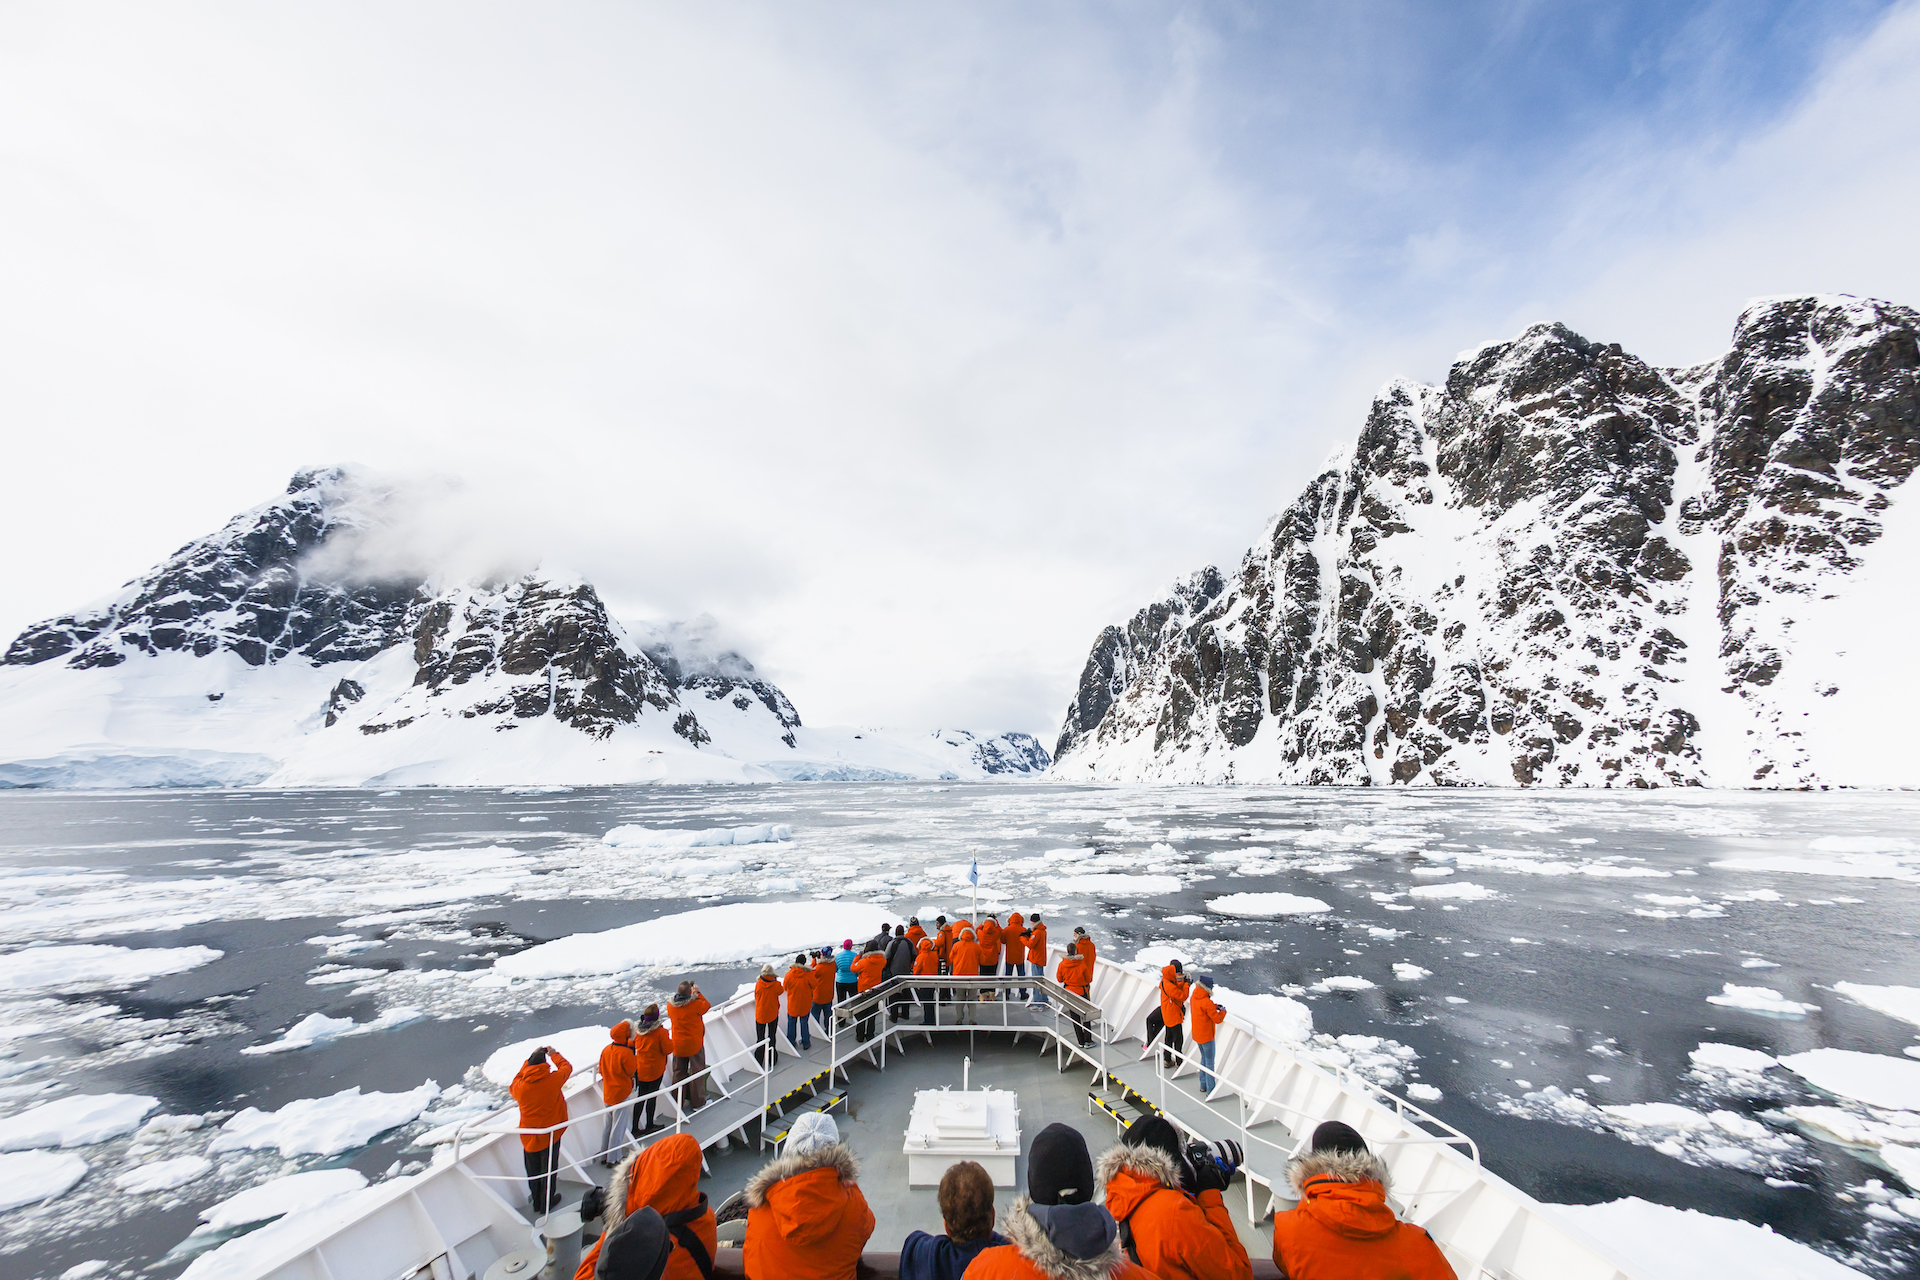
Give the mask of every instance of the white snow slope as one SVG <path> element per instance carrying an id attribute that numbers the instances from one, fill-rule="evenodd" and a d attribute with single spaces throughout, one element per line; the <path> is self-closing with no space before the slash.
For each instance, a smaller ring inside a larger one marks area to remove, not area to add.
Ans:
<path id="1" fill-rule="evenodd" d="M 1027 735 L 804 727 L 786 697 L 739 655 L 711 643 L 711 621 L 662 627 L 610 618 L 590 583 L 539 571 L 505 583 L 368 582 L 327 576 L 368 521 L 368 477 L 339 468 L 298 474 L 286 494 L 240 515 L 101 603 L 27 629 L 0 660 L 0 787 L 539 785 L 1032 777 L 1051 761 Z"/>

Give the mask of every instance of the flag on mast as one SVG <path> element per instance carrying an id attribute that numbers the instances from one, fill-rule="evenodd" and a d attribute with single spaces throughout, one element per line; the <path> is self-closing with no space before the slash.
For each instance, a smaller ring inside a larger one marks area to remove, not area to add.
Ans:
<path id="1" fill-rule="evenodd" d="M 973 909 L 972 914 L 977 925 L 978 919 L 978 890 L 979 874 L 977 856 L 971 857 L 968 880 L 973 887 Z"/>

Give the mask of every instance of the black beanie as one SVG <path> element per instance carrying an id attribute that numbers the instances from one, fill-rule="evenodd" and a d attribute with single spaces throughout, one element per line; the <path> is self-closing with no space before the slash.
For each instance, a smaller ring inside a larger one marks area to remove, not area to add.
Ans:
<path id="1" fill-rule="evenodd" d="M 1045 1127 L 1033 1140 L 1029 1149 L 1027 1187 L 1030 1200 L 1039 1205 L 1084 1204 L 1092 1200 L 1095 1190 L 1093 1166 L 1085 1139 L 1076 1128 L 1057 1122 Z"/>
<path id="2" fill-rule="evenodd" d="M 548 1052 L 547 1048 L 543 1046 L 534 1050 L 526 1060 L 526 1065 L 540 1065 L 547 1063 Z"/>
<path id="3" fill-rule="evenodd" d="M 1313 1133 L 1311 1146 L 1313 1151 L 1332 1151 L 1365 1154 L 1368 1149 L 1362 1136 L 1349 1125 L 1338 1121 L 1328 1121 L 1318 1126 Z"/>
<path id="4" fill-rule="evenodd" d="M 659 1280 L 666 1268 L 673 1242 L 663 1218 L 655 1208 L 646 1206 L 626 1216 L 620 1224 L 604 1236 L 593 1274 L 596 1280 Z"/>
<path id="5" fill-rule="evenodd" d="M 1171 1122 L 1159 1115 L 1149 1115 L 1137 1120 L 1126 1130 L 1122 1140 L 1125 1145 L 1135 1147 L 1151 1147 L 1161 1151 L 1178 1161 L 1183 1153 L 1179 1134 Z"/>

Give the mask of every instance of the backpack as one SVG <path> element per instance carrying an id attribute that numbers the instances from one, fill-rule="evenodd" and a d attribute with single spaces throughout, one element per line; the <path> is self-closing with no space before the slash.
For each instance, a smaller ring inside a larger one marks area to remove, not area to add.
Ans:
<path id="1" fill-rule="evenodd" d="M 704 1244 L 692 1230 L 689 1224 L 708 1212 L 708 1197 L 703 1191 L 695 1205 L 665 1216 L 664 1220 L 676 1244 L 687 1252 L 705 1280 L 715 1280 L 714 1262 Z"/>

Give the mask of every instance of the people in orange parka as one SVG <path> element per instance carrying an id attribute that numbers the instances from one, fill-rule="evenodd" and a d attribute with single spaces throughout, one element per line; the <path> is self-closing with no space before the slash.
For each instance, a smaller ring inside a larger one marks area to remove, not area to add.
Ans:
<path id="1" fill-rule="evenodd" d="M 814 989 L 814 975 L 808 966 L 807 957 L 802 954 L 797 956 L 780 982 L 786 997 L 786 1035 L 791 1045 L 802 1053 L 811 1049 L 811 1013 Z"/>
<path id="2" fill-rule="evenodd" d="M 912 972 L 916 977 L 927 978 L 938 977 L 939 965 L 932 939 L 923 935 L 918 943 L 915 961 Z M 935 996 L 935 989 L 931 986 L 917 986 L 916 993 L 922 1012 L 922 1024 L 938 1024 L 938 1007 Z"/>
<path id="3" fill-rule="evenodd" d="M 1092 972 L 1092 967 L 1097 957 L 1096 947 L 1084 926 L 1076 926 L 1074 930 L 1073 948 L 1083 955 L 1089 965 L 1089 977 Z"/>
<path id="4" fill-rule="evenodd" d="M 742 1192 L 749 1209 L 742 1259 L 747 1280 L 853 1280 L 865 1245 L 875 1228 L 875 1218 L 857 1183 L 858 1163 L 851 1150 L 840 1141 L 835 1120 L 822 1112 L 808 1112 L 795 1122 L 781 1155 L 752 1177 Z"/>
<path id="5" fill-rule="evenodd" d="M 1002 1216 L 1000 1229 L 1008 1243 L 981 1251 L 967 1268 L 964 1280 L 1153 1280 L 1152 1274 L 1127 1258 L 1121 1250 L 1113 1217 L 1096 1199 L 1093 1165 L 1083 1136 L 1069 1125 L 1054 1122 L 1035 1136 L 1027 1155 L 1027 1195 L 1016 1196 Z"/>
<path id="6" fill-rule="evenodd" d="M 812 968 L 814 982 L 813 991 L 813 1014 L 823 1035 L 831 1031 L 830 1019 L 835 995 L 836 964 L 831 953 L 824 948 L 817 952 Z"/>
<path id="7" fill-rule="evenodd" d="M 573 1070 L 568 1060 L 551 1046 L 541 1046 L 532 1052 L 509 1086 L 510 1095 L 519 1105 L 519 1128 L 552 1131 L 521 1134 L 521 1138 L 532 1206 L 536 1216 L 545 1216 L 559 1200 L 557 1163 L 560 1140 L 569 1115 L 563 1089 Z"/>
<path id="8" fill-rule="evenodd" d="M 1159 990 L 1160 1011 L 1164 1025 L 1163 1040 L 1163 1064 L 1169 1071 L 1177 1067 L 1179 1061 L 1174 1055 L 1184 1048 L 1183 1028 L 1186 1015 L 1186 1004 L 1191 985 L 1185 975 L 1182 961 L 1175 959 L 1162 968 Z"/>
<path id="9" fill-rule="evenodd" d="M 705 1106 L 707 1081 L 704 1048 L 704 1015 L 712 1008 L 710 1003 L 692 980 L 682 980 L 669 1002 L 668 1014 L 671 1025 L 672 1074 L 676 1089 L 675 1100 L 682 1112 L 696 1111 Z"/>
<path id="10" fill-rule="evenodd" d="M 1002 930 L 994 916 L 989 914 L 978 928 L 976 938 L 981 952 L 980 971 L 983 975 L 997 976 L 1001 954 Z M 989 990 L 983 990 L 983 996 L 989 996 Z"/>
<path id="11" fill-rule="evenodd" d="M 1027 960 L 1035 977 L 1045 978 L 1048 955 L 1047 927 L 1036 912 L 1027 925 Z M 1040 1004 L 1051 1003 L 1043 988 L 1035 988 L 1034 1003 Z"/>
<path id="12" fill-rule="evenodd" d="M 772 965 L 764 965 L 754 987 L 754 1001 L 756 1032 L 756 1055 L 760 1060 L 764 1070 L 771 1071 L 777 1062 L 777 1040 L 780 1005 L 784 989 Z"/>
<path id="13" fill-rule="evenodd" d="M 1084 999 L 1090 998 L 1091 964 L 1079 951 L 1070 949 L 1063 956 L 1056 968 L 1055 979 L 1071 993 Z M 1069 1014 L 1075 1026 L 1077 1043 L 1084 1049 L 1093 1043 L 1092 1031 L 1079 1009 L 1070 1009 Z"/>
<path id="14" fill-rule="evenodd" d="M 980 972 L 981 947 L 971 929 L 963 929 L 950 950 L 950 971 L 956 979 L 977 978 Z M 972 1004 L 978 998 L 979 989 L 956 984 L 955 995 L 960 1013 L 959 1021 L 971 1023 L 974 1019 Z"/>
<path id="15" fill-rule="evenodd" d="M 671 1047 L 669 1034 L 662 1022 L 658 1004 L 649 1004 L 642 1013 L 633 1043 L 638 1094 L 633 1121 L 633 1131 L 636 1139 L 657 1127 L 657 1114 L 662 1102 L 660 1092 L 666 1073 Z"/>
<path id="16" fill-rule="evenodd" d="M 1289 1162 L 1288 1175 L 1300 1200 L 1294 1208 L 1275 1216 L 1273 1260 L 1289 1280 L 1456 1280 L 1456 1274 L 1428 1233 L 1417 1225 L 1399 1221 L 1385 1199 L 1390 1180 L 1384 1162 L 1370 1152 L 1358 1132 L 1342 1122 L 1329 1121 L 1315 1129 L 1309 1152 Z"/>
<path id="17" fill-rule="evenodd" d="M 698 1142 L 690 1133 L 670 1134 L 618 1167 L 607 1187 L 603 1234 L 583 1258 L 573 1280 L 593 1280 L 602 1245 L 627 1216 L 649 1206 L 661 1214 L 676 1241 L 660 1280 L 703 1280 L 705 1272 L 690 1246 L 696 1244 L 702 1249 L 709 1268 L 717 1255 L 717 1223 L 706 1194 L 697 1185 L 701 1170 L 701 1154 Z"/>
<path id="18" fill-rule="evenodd" d="M 1225 1010 L 1213 1000 L 1214 977 L 1210 974 L 1202 974 L 1192 988 L 1192 1002 L 1190 1006 L 1190 1020 L 1192 1028 L 1192 1038 L 1201 1060 L 1200 1084 L 1203 1095 L 1212 1093 L 1216 1082 L 1212 1072 L 1215 1065 L 1215 1047 L 1217 1028 L 1225 1019 Z"/>
<path id="19" fill-rule="evenodd" d="M 911 917 L 905 936 L 917 949 L 920 942 L 928 937 L 927 932 L 916 917 Z"/>
<path id="20" fill-rule="evenodd" d="M 1116 1220 L 1125 1253 L 1162 1280 L 1252 1280 L 1251 1260 L 1238 1235 L 1222 1196 L 1228 1177 L 1209 1160 L 1200 1171 L 1207 1181 L 1190 1192 L 1182 1187 L 1179 1134 L 1165 1117 L 1152 1114 L 1135 1122 L 1126 1132 L 1121 1143 L 1105 1152 L 1096 1165 L 1096 1179 L 1105 1186 L 1105 1204 Z"/>
<path id="21" fill-rule="evenodd" d="M 624 1143 L 622 1130 L 629 1130 L 632 1106 L 628 1101 L 634 1094 L 637 1084 L 635 1056 L 632 1043 L 632 1024 L 624 1019 L 609 1030 L 610 1043 L 601 1050 L 598 1062 L 603 1106 L 607 1107 L 599 1162 L 606 1167 L 617 1166 Z"/>
<path id="22" fill-rule="evenodd" d="M 1023 914 L 1017 910 L 1010 913 L 1008 919 L 1001 932 L 1004 971 L 1007 976 L 1026 976 L 1026 929 Z M 1020 989 L 1019 998 L 1025 1000 L 1029 994 L 1026 989 Z"/>
<path id="23" fill-rule="evenodd" d="M 869 949 L 855 959 L 853 967 L 857 975 L 857 992 L 863 993 L 879 985 L 882 980 L 885 964 L 884 953 L 876 949 Z"/>

